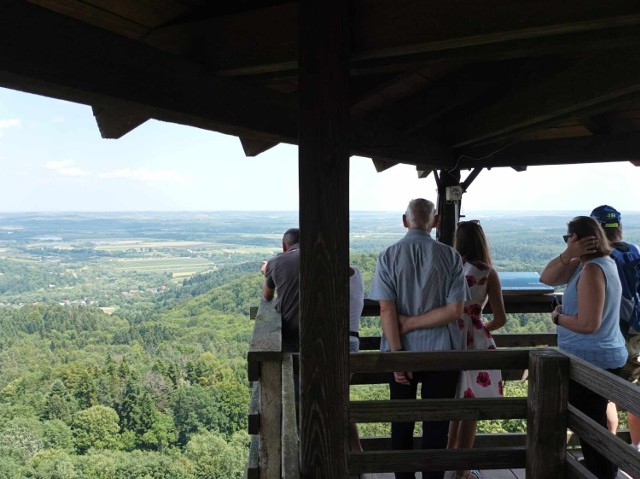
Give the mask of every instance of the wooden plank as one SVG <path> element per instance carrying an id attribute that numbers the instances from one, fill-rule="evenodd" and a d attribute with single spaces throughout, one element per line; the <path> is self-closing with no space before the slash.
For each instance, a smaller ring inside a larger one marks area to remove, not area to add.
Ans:
<path id="1" fill-rule="evenodd" d="M 474 448 L 490 448 L 499 447 L 526 446 L 527 438 L 525 433 L 481 433 L 476 435 L 474 443 Z M 374 451 L 391 450 L 392 448 L 390 437 L 365 437 L 361 438 L 361 442 L 365 451 Z M 413 445 L 413 449 L 421 449 L 422 445 L 422 437 L 414 437 Z"/>
<path id="2" fill-rule="evenodd" d="M 260 426 L 260 381 L 253 381 L 252 383 L 248 419 L 248 434 L 255 435 L 259 434 Z"/>
<path id="3" fill-rule="evenodd" d="M 281 461 L 282 465 L 282 479 L 299 479 L 300 475 L 299 458 L 299 445 L 295 398 L 294 381 L 293 362 L 291 353 L 283 356 L 282 369 L 282 457 Z"/>
<path id="4" fill-rule="evenodd" d="M 261 406 L 259 467 L 260 479 L 280 479 L 282 467 L 281 461 L 282 455 L 281 439 L 282 433 L 282 363 L 280 359 L 264 361 L 260 366 L 261 372 L 260 402 Z"/>
<path id="5" fill-rule="evenodd" d="M 391 401 L 387 400 L 355 401 L 350 402 L 350 420 L 359 423 L 386 422 L 412 422 L 428 420 L 439 421 L 462 420 L 511 419 L 527 418 L 527 398 L 479 398 L 475 399 L 465 398 L 463 399 L 437 399 L 395 400 Z"/>
<path id="6" fill-rule="evenodd" d="M 566 419 L 568 399 L 568 387 L 569 359 L 557 351 L 551 350 L 531 351 L 529 358 L 529 388 L 527 402 L 527 457 L 526 474 L 530 477 L 563 477 L 566 452 Z"/>
<path id="7" fill-rule="evenodd" d="M 493 336 L 497 347 L 502 348 L 527 347 L 548 346 L 557 346 L 557 334 L 553 333 L 517 334 L 507 334 L 495 333 Z M 380 350 L 380 336 L 360 336 L 360 351 Z"/>
<path id="8" fill-rule="evenodd" d="M 250 381 L 256 381 L 260 379 L 260 364 L 265 361 L 271 361 L 278 360 L 281 356 L 281 319 L 280 314 L 276 312 L 271 303 L 262 298 L 257 314 L 252 337 L 247 357 L 248 367 L 248 377 Z"/>
<path id="9" fill-rule="evenodd" d="M 505 309 L 507 313 L 534 313 L 549 312 L 552 310 L 551 303 L 553 298 L 553 294 L 504 294 L 503 298 L 505 305 Z M 365 300 L 362 316 L 379 316 L 379 302 L 368 299 Z M 491 314 L 491 309 L 488 303 L 483 310 L 484 314 Z"/>
<path id="10" fill-rule="evenodd" d="M 526 458 L 526 447 L 510 447 L 508 448 L 450 449 L 434 450 L 390 451 L 380 452 L 376 451 L 354 452 L 350 453 L 350 470 L 351 474 L 362 473 L 385 472 L 407 472 L 423 470 L 454 470 L 469 467 L 475 469 L 500 469 L 524 467 Z"/>
<path id="11" fill-rule="evenodd" d="M 619 377 L 605 371 L 573 355 L 562 352 L 570 358 L 570 379 L 578 382 L 593 391 L 617 404 L 621 408 L 640 416 L 640 401 L 638 401 L 638 387 Z"/>
<path id="12" fill-rule="evenodd" d="M 525 369 L 528 364 L 528 350 L 510 349 L 487 351 L 448 351 L 426 352 L 388 352 L 380 353 L 376 352 L 350 353 L 351 372 L 356 373 L 364 372 L 421 371 L 448 370 L 464 370 L 471 364 L 480 369 L 499 369 L 504 368 Z"/>
<path id="13" fill-rule="evenodd" d="M 348 478 L 348 382 L 349 378 L 348 329 L 349 197 L 349 139 L 350 135 L 349 106 L 350 4 L 341 0 L 300 0 L 299 5 L 298 31 L 299 37 L 299 104 L 300 120 L 299 153 L 300 229 L 300 349 L 301 387 L 301 477 Z"/>
<path id="14" fill-rule="evenodd" d="M 259 436 L 256 435 L 251 437 L 247 468 L 244 476 L 248 479 L 259 479 L 260 475 L 259 468 Z"/>
<path id="15" fill-rule="evenodd" d="M 352 385 L 379 384 L 388 384 L 389 380 L 389 373 L 357 373 L 352 375 L 350 383 Z M 521 380 L 527 379 L 527 369 L 502 369 L 502 376 L 504 381 Z"/>
<path id="16" fill-rule="evenodd" d="M 598 451 L 627 473 L 634 477 L 640 477 L 640 455 L 636 450 L 590 418 L 573 406 L 569 404 L 568 413 L 568 427 L 577 434 L 581 440 L 589 442 L 592 446 L 597 447 Z"/>
<path id="17" fill-rule="evenodd" d="M 482 161 L 484 166 L 491 167 L 510 167 L 522 165 L 538 166 L 545 165 L 596 163 L 615 161 L 640 161 L 640 134 L 631 133 L 618 133 L 607 135 L 596 135 L 561 139 L 526 141 L 515 143 L 500 150 L 496 145 L 473 150 L 465 150 L 464 154 L 470 157 L 461 159 L 460 168 L 471 168 L 478 162 L 472 158 L 483 158 L 492 151 L 496 153 Z"/>
<path id="18" fill-rule="evenodd" d="M 493 337 L 497 347 L 505 348 L 514 347 L 526 347 L 549 346 L 557 346 L 557 333 L 549 333 L 517 334 L 505 334 L 495 333 Z"/>
<path id="19" fill-rule="evenodd" d="M 599 479 L 593 474 L 571 454 L 567 454 L 566 461 L 567 461 L 565 470 L 567 479 Z"/>
<path id="20" fill-rule="evenodd" d="M 640 97 L 640 66 L 637 66 L 640 54 L 633 50 L 629 49 L 598 55 L 593 55 L 576 62 L 562 72 L 544 80 L 537 79 L 527 87 L 520 89 L 488 107 L 466 117 L 455 125 L 455 131 L 449 132 L 454 139 L 452 145 L 457 148 L 482 142 L 495 141 L 520 132 L 536 129 L 575 115 L 588 116 L 613 109 L 622 104 L 637 101 Z M 589 78 L 588 83 L 583 80 Z"/>

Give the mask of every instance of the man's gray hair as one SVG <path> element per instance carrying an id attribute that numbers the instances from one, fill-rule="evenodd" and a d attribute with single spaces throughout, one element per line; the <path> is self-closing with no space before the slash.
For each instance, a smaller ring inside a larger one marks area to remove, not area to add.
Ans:
<path id="1" fill-rule="evenodd" d="M 431 201 L 421 198 L 410 200 L 405 214 L 409 227 L 424 229 L 431 227 L 433 223 L 435 212 L 435 205 Z"/>

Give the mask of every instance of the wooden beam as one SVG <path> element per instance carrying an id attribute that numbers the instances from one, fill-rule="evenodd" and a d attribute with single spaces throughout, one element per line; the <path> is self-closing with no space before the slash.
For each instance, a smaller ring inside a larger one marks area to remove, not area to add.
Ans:
<path id="1" fill-rule="evenodd" d="M 18 0 L 0 1 L 0 84 L 7 87 L 81 103 L 96 105 L 107 105 L 116 100 L 118 104 L 144 111 L 149 117 L 237 135 L 244 134 L 257 138 L 267 137 L 292 142 L 297 138 L 296 104 L 287 96 L 266 90 L 246 87 L 208 74 L 202 66 L 171 56 L 139 43 Z"/>
<path id="2" fill-rule="evenodd" d="M 598 135 L 575 138 L 529 141 L 511 144 L 491 154 L 491 150 L 499 147 L 466 150 L 459 158 L 458 163 L 461 169 L 475 168 L 480 163 L 486 168 L 499 167 L 505 167 L 520 168 L 530 166 L 615 162 L 620 161 L 640 162 L 640 133 L 619 133 L 610 135 Z"/>
<path id="3" fill-rule="evenodd" d="M 424 55 L 439 59 L 459 55 L 461 50 L 476 57 L 482 54 L 477 47 L 488 49 L 487 53 L 504 57 L 511 50 L 527 53 L 540 48 L 539 43 L 552 53 L 559 48 L 572 48 L 576 51 L 585 51 L 582 41 L 589 42 L 590 50 L 599 47 L 608 48 L 625 40 L 623 35 L 611 34 L 617 29 L 625 29 L 640 25 L 640 6 L 632 0 L 613 0 L 606 2 L 598 0 L 571 0 L 562 2 L 526 0 L 515 2 L 508 0 L 492 0 L 471 3 L 467 0 L 442 0 L 425 3 L 418 0 L 379 0 L 373 3 L 369 0 L 354 0 L 352 8 L 353 68 L 372 68 L 377 62 L 386 65 L 409 60 L 425 61 Z M 156 47 L 202 59 L 218 72 L 229 75 L 252 75 L 296 70 L 297 62 L 297 46 L 294 33 L 298 11 L 297 1 L 286 4 L 191 23 L 160 28 L 150 33 L 144 40 Z M 552 45 L 543 43 L 550 39 L 556 39 Z M 256 38 L 260 38 L 260 48 L 256 48 Z M 577 36 L 579 41 L 572 41 L 571 35 Z"/>
<path id="4" fill-rule="evenodd" d="M 566 448 L 567 414 L 569 382 L 569 359 L 558 350 L 532 350 L 529 357 L 529 374 L 527 408 L 527 460 L 526 469 L 527 477 L 563 477 L 565 464 Z"/>
<path id="5" fill-rule="evenodd" d="M 301 232 L 300 255 L 300 275 L 301 445 L 301 478 L 345 478 L 349 476 L 348 451 L 348 409 L 349 385 L 348 323 L 349 205 L 349 140 L 350 130 L 349 111 L 350 3 L 342 0 L 300 0 L 298 22 L 300 62 L 299 84 L 300 122 L 299 156 L 300 226 Z"/>
<path id="6" fill-rule="evenodd" d="M 379 173 L 388 169 L 398 164 L 397 162 L 389 162 L 389 161 L 376 158 L 372 158 L 372 161 L 375 168 L 377 173 Z"/>
<path id="7" fill-rule="evenodd" d="M 467 117 L 455 125 L 455 131 L 449 132 L 453 145 L 458 148 L 483 142 L 495 141 L 522 132 L 533 130 L 573 116 L 588 116 L 613 109 L 618 106 L 640 100 L 640 53 L 635 49 L 627 49 L 622 51 L 609 52 L 605 55 L 587 56 L 561 72 L 546 80 L 533 82 L 530 86 L 515 91 L 494 104 Z"/>
<path id="8" fill-rule="evenodd" d="M 167 54 L 145 45 L 91 26 L 19 0 L 0 1 L 0 86 L 90 105 L 109 105 L 116 102 L 119 110 L 143 112 L 145 117 L 271 142 L 298 143 L 297 104 L 292 96 L 214 76 L 204 66 Z M 430 142 L 400 133 L 384 125 L 353 119 L 350 125 L 352 132 L 351 152 L 364 156 L 378 156 L 393 160 L 411 163 L 440 156 L 445 149 Z"/>
<path id="9" fill-rule="evenodd" d="M 244 137 L 239 138 L 244 152 L 246 156 L 251 157 L 257 156 L 262 153 L 278 145 L 278 143 L 264 140 L 250 138 Z"/>
<path id="10" fill-rule="evenodd" d="M 120 108 L 97 106 L 93 106 L 92 110 L 98 126 L 101 136 L 106 139 L 116 139 L 120 138 L 145 122 L 150 118 L 138 109 L 124 107 Z"/>

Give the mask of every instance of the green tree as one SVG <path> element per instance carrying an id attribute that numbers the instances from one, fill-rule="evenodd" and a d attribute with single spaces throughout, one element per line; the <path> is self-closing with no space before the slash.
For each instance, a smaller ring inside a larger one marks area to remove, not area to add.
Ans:
<path id="1" fill-rule="evenodd" d="M 78 405 L 77 401 L 69 392 L 64 383 L 60 380 L 56 380 L 52 385 L 50 390 L 46 397 L 43 416 L 46 419 L 58 419 L 70 425 L 74 413 L 78 411 Z"/>
<path id="2" fill-rule="evenodd" d="M 74 452 L 74 444 L 72 430 L 66 423 L 58 419 L 52 419 L 54 420 L 45 421 L 42 425 L 42 431 L 43 443 L 45 448 L 56 449 L 68 452 Z"/>
<path id="3" fill-rule="evenodd" d="M 29 462 L 29 466 L 24 477 L 38 479 L 75 479 L 79 477 L 76 471 L 71 457 L 67 452 L 55 449 L 47 449 L 37 453 Z"/>
<path id="4" fill-rule="evenodd" d="M 25 461 L 44 448 L 43 442 L 41 425 L 37 419 L 32 417 L 19 417 L 12 420 L 5 425 L 0 432 L 0 456 L 7 456 L 12 457 L 20 461 Z"/>
<path id="5" fill-rule="evenodd" d="M 219 433 L 209 432 L 202 432 L 192 436 L 185 449 L 185 455 L 195 466 L 195 474 L 198 479 L 238 479 L 242 478 L 246 461 L 246 451 L 238 450 L 238 441 L 229 445 Z"/>
<path id="6" fill-rule="evenodd" d="M 118 449 L 119 443 L 119 419 L 116 411 L 111 408 L 103 406 L 93 406 L 73 414 L 72 428 L 75 444 L 79 453 L 85 453 L 89 448 L 100 449 Z"/>

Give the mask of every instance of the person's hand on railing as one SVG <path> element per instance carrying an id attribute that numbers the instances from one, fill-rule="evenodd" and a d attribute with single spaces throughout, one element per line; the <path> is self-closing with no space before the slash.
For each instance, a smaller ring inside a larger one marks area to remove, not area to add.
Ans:
<path id="1" fill-rule="evenodd" d="M 408 371 L 406 372 L 394 372 L 394 377 L 396 382 L 400 384 L 406 385 L 410 385 L 410 382 L 412 378 L 412 372 Z"/>

